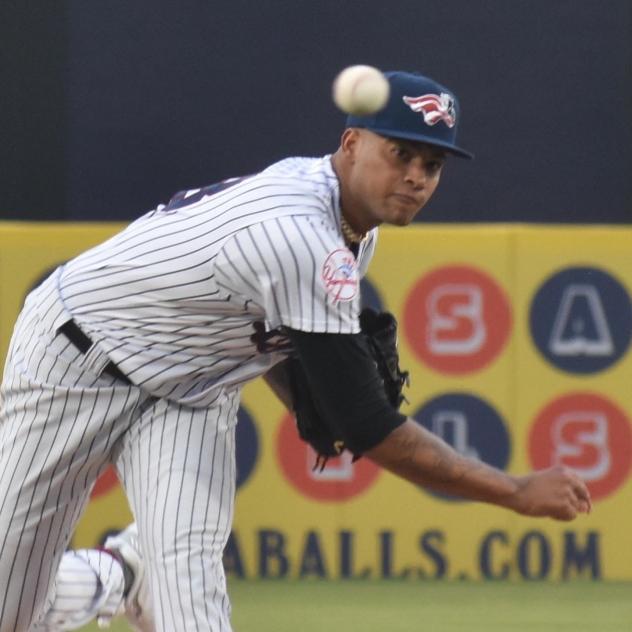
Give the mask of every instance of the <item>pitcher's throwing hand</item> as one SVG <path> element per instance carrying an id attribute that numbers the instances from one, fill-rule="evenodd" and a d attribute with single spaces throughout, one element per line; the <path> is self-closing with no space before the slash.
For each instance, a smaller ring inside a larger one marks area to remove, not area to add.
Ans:
<path id="1" fill-rule="evenodd" d="M 585 484 L 573 470 L 560 466 L 555 466 L 550 468 L 534 472 L 517 479 L 519 489 L 514 496 L 513 509 L 522 514 L 532 516 L 549 516 L 556 519 L 568 521 L 576 518 L 579 513 L 590 513 L 592 506 L 590 494 Z"/>

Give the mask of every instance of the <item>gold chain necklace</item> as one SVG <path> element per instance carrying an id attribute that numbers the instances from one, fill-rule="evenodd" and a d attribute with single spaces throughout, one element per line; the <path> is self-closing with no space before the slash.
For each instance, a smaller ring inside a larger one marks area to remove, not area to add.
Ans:
<path id="1" fill-rule="evenodd" d="M 351 227 L 343 216 L 341 214 L 341 229 L 344 237 L 347 242 L 351 244 L 358 244 L 362 242 L 366 237 L 366 233 L 362 234 L 355 232 Z"/>

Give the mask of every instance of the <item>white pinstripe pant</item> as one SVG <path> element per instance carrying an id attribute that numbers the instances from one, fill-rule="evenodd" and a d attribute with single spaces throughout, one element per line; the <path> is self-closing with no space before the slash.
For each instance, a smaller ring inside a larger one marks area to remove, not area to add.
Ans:
<path id="1" fill-rule="evenodd" d="M 31 630 L 55 604 L 51 597 L 56 569 L 96 478 L 111 462 L 116 465 L 139 528 L 139 534 L 151 583 L 157 631 L 230 631 L 229 608 L 221 559 L 232 521 L 235 477 L 234 430 L 240 393 L 232 392 L 211 409 L 194 409 L 148 396 L 138 388 L 80 366 L 83 356 L 62 336 L 55 336 L 49 306 L 42 317 L 33 306 L 50 298 L 53 285 L 47 281 L 28 304 L 17 322 L 4 375 L 0 403 L 0 632 Z"/>

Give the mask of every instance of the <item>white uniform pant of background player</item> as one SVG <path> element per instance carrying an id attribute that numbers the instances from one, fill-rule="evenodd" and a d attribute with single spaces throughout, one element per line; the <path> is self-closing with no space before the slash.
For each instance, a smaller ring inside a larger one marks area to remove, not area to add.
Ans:
<path id="1" fill-rule="evenodd" d="M 54 575 L 96 478 L 111 462 L 115 463 L 134 513 L 150 579 L 157 630 L 230 631 L 229 608 L 221 555 L 232 523 L 235 474 L 234 457 L 234 428 L 240 393 L 235 391 L 223 397 L 212 409 L 194 409 L 150 397 L 138 388 L 93 371 L 84 361 L 102 365 L 93 352 L 83 356 L 61 335 L 55 336 L 60 305 L 51 279 L 32 295 L 16 326 L 4 375 L 0 413 L 0 632 L 47 629 L 46 621 L 53 621 L 56 607 Z"/>

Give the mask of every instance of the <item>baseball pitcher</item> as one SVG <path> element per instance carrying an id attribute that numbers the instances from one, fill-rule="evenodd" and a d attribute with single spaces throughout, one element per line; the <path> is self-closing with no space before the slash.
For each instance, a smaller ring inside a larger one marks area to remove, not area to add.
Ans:
<path id="1" fill-rule="evenodd" d="M 359 284 L 373 253 L 379 224 L 407 226 L 435 193 L 447 155 L 470 156 L 455 143 L 460 108 L 452 92 L 421 74 L 387 73 L 391 93 L 385 108 L 370 116 L 350 116 L 335 154 L 317 158 L 288 158 L 250 176 L 184 192 L 135 221 L 116 236 L 63 265 L 29 296 L 15 326 L 2 382 L 0 421 L 0 632 L 73 629 L 80 617 L 108 617 L 126 608 L 140 629 L 168 632 L 189 630 L 227 632 L 232 628 L 221 555 L 231 528 L 235 487 L 235 423 L 243 384 L 265 374 L 279 395 L 305 419 L 299 427 L 323 458 L 346 449 L 371 460 L 413 484 L 505 507 L 523 514 L 569 520 L 591 508 L 586 486 L 570 471 L 558 468 L 516 477 L 459 454 L 399 411 L 375 359 L 370 338 L 391 325 L 376 321 L 363 330 L 360 323 Z M 109 551 L 64 553 L 96 479 L 110 463 L 116 465 L 138 529 L 108 544 Z M 68 588 L 77 576 L 83 577 L 86 600 L 68 601 Z M 391 377 L 401 385 L 403 376 L 395 370 Z M 106 586 L 113 587 L 96 609 Z"/>

